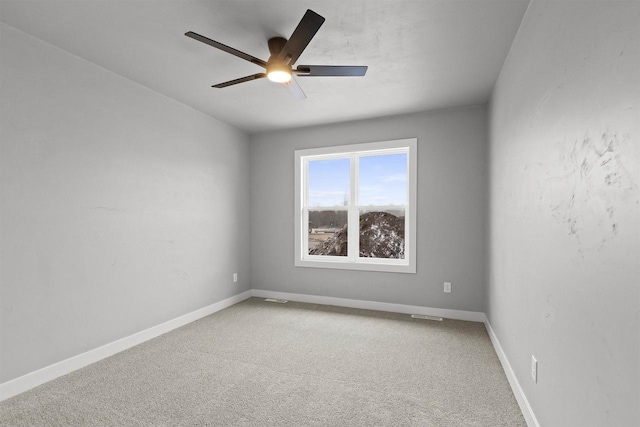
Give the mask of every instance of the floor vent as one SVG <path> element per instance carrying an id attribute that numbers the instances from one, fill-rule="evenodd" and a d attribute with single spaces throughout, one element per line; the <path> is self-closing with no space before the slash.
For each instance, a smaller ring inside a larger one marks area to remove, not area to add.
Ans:
<path id="1" fill-rule="evenodd" d="M 418 314 L 414 314 L 410 317 L 417 319 L 429 320 L 438 321 L 443 321 L 443 318 L 435 316 L 424 315 Z"/>
<path id="2" fill-rule="evenodd" d="M 266 298 L 265 301 L 267 302 L 271 302 L 283 304 L 288 302 L 287 300 L 279 299 L 270 298 Z"/>

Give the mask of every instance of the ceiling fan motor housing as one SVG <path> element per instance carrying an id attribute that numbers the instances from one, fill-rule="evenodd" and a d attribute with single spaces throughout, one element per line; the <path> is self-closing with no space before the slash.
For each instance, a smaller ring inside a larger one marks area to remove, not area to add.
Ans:
<path id="1" fill-rule="evenodd" d="M 287 39 L 286 39 L 282 37 L 273 37 L 268 40 L 268 46 L 271 56 L 269 59 L 270 60 L 275 56 L 279 54 L 280 53 L 287 42 Z"/>

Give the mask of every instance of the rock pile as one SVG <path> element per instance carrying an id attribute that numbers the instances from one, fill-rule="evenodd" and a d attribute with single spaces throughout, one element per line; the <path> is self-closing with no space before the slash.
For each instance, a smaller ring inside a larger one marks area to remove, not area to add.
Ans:
<path id="1" fill-rule="evenodd" d="M 404 259 L 404 217 L 399 217 L 387 212 L 368 212 L 360 216 L 360 249 L 359 247 L 360 257 Z M 346 225 L 330 238 L 314 249 L 309 251 L 309 255 L 347 256 L 348 242 L 348 229 Z"/>

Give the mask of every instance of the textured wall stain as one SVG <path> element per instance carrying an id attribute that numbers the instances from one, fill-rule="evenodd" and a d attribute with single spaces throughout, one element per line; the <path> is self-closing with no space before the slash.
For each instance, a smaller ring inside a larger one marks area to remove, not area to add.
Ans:
<path id="1" fill-rule="evenodd" d="M 638 197 L 638 180 L 627 168 L 624 161 L 631 143 L 629 136 L 606 130 L 595 138 L 587 134 L 582 138 L 560 144 L 563 150 L 560 154 L 559 162 L 552 162 L 543 166 L 546 170 L 545 178 L 541 185 L 542 189 L 540 199 L 548 209 L 553 219 L 566 227 L 566 232 L 575 239 L 581 256 L 587 251 L 600 250 L 621 231 L 617 217 L 616 207 L 629 203 L 638 203 L 634 199 Z"/>
<path id="2" fill-rule="evenodd" d="M 548 330 L 552 329 L 555 322 L 556 318 L 557 305 L 552 294 L 548 294 L 545 299 L 544 310 L 543 308 L 541 323 L 544 328 Z"/>

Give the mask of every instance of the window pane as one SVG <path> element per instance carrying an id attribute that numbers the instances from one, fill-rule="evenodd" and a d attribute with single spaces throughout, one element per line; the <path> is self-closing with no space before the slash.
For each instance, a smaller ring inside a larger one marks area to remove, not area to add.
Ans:
<path id="1" fill-rule="evenodd" d="M 385 258 L 404 259 L 405 251 L 405 213 L 403 209 L 396 210 L 360 210 L 359 257 L 376 258 Z"/>
<path id="2" fill-rule="evenodd" d="M 342 159 L 320 160 L 309 161 L 308 166 L 308 190 L 309 194 L 308 207 L 315 207 L 348 206 L 350 198 L 350 161 L 348 157 Z"/>
<path id="3" fill-rule="evenodd" d="M 359 206 L 376 206 L 407 205 L 407 153 L 400 154 L 394 154 L 371 156 L 364 156 L 359 158 Z"/>
<path id="4" fill-rule="evenodd" d="M 347 256 L 347 242 L 348 238 L 347 219 L 347 210 L 329 210 L 325 211 L 309 211 L 309 232 L 308 239 L 309 255 Z"/>

